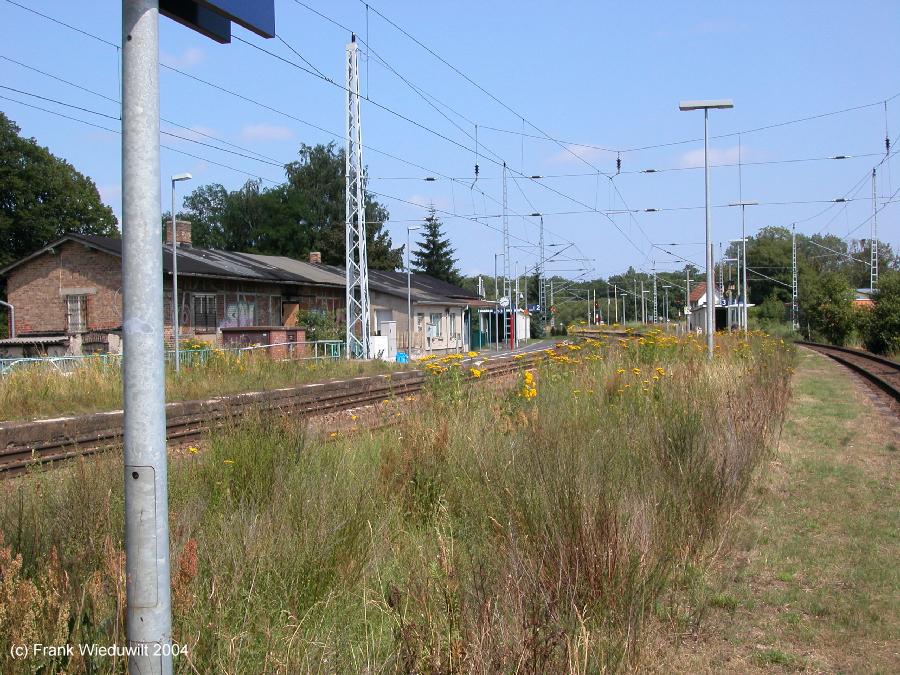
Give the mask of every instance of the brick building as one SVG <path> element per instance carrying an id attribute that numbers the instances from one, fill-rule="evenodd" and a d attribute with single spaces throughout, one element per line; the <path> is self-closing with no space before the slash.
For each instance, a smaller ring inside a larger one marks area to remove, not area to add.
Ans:
<path id="1" fill-rule="evenodd" d="M 45 345 L 58 344 L 60 336 L 66 337 L 68 353 L 120 352 L 122 313 L 121 240 L 102 236 L 71 234 L 0 270 L 7 281 L 7 301 L 15 307 L 14 339 L 0 341 L 0 350 L 28 344 L 19 352 L 39 352 Z M 263 256 L 192 247 L 189 223 L 179 222 L 176 227 L 177 241 L 180 338 L 193 337 L 215 344 L 255 341 L 266 327 L 280 328 L 294 320 L 298 309 L 316 309 L 331 313 L 337 321 L 343 321 L 345 289 L 338 278 L 325 280 L 315 273 L 315 265 L 303 263 L 307 268 L 287 271 L 266 261 Z M 172 245 L 160 243 L 163 255 L 165 342 L 172 342 Z"/>
<path id="2" fill-rule="evenodd" d="M 192 246 L 190 224 L 180 220 L 176 224 L 180 340 L 191 337 L 221 346 L 303 340 L 303 330 L 284 330 L 295 326 L 299 310 L 314 310 L 329 313 L 339 325 L 345 322 L 345 270 L 322 264 L 320 253 L 310 253 L 308 262 L 286 257 L 196 248 Z M 94 235 L 71 234 L 0 270 L 6 278 L 7 299 L 15 308 L 14 338 L 0 341 L 0 357 L 60 353 L 121 352 L 122 296 L 121 270 L 122 240 Z M 484 317 L 474 312 L 492 307 L 467 290 L 420 273 L 412 275 L 411 294 L 414 321 L 408 325 L 406 274 L 370 270 L 371 326 L 373 335 L 379 335 L 385 322 L 395 322 L 399 349 L 408 349 L 407 330 L 411 333 L 414 353 L 466 351 L 471 337 L 484 331 Z M 169 224 L 162 249 L 164 281 L 164 333 L 167 346 L 172 342 L 172 239 Z"/>

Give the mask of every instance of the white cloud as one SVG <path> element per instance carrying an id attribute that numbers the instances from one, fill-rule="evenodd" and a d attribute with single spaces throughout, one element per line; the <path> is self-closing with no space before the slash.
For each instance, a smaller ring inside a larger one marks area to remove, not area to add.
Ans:
<path id="1" fill-rule="evenodd" d="M 197 47 L 188 47 L 179 54 L 175 54 L 163 51 L 160 54 L 160 62 L 171 67 L 185 68 L 189 68 L 201 62 L 205 57 L 204 51 Z"/>
<path id="2" fill-rule="evenodd" d="M 709 153 L 709 161 L 711 165 L 726 164 L 733 164 L 738 162 L 739 152 L 744 161 L 748 161 L 748 150 L 745 146 L 741 151 L 737 145 L 727 148 L 710 148 Z M 681 154 L 678 161 L 678 166 L 683 168 L 692 167 L 702 167 L 704 164 L 704 148 L 698 148 Z"/>
<path id="3" fill-rule="evenodd" d="M 614 153 L 602 149 L 571 144 L 566 146 L 557 153 L 548 158 L 548 162 L 556 164 L 561 164 L 582 163 L 580 158 L 589 162 L 594 162 L 614 156 Z"/>
<path id="4" fill-rule="evenodd" d="M 240 133 L 241 139 L 247 141 L 277 141 L 290 140 L 294 138 L 294 133 L 290 128 L 282 126 L 259 123 L 244 126 Z"/>

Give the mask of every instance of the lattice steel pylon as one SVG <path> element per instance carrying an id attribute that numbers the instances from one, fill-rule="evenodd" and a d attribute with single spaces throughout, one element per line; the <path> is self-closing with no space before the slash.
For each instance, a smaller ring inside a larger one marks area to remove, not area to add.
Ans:
<path id="1" fill-rule="evenodd" d="M 797 261 L 796 238 L 796 227 L 794 223 L 792 226 L 792 291 L 791 314 L 792 325 L 795 331 L 799 329 L 798 302 L 798 280 Z"/>
<path id="2" fill-rule="evenodd" d="M 508 201 L 507 176 L 507 167 L 504 161 L 503 166 L 502 189 L 502 218 L 503 240 L 504 262 L 504 276 L 507 297 L 511 296 L 512 289 L 510 275 L 510 265 L 511 267 L 509 252 L 510 247 L 509 240 Z"/>
<path id="3" fill-rule="evenodd" d="M 365 194 L 361 137 L 358 56 L 358 47 L 354 34 L 346 48 L 347 62 L 347 103 L 346 126 L 347 130 L 345 160 L 345 188 L 346 226 L 345 230 L 346 252 L 346 358 L 371 358 L 370 339 L 370 319 L 369 286 L 366 243 Z"/>
<path id="4" fill-rule="evenodd" d="M 544 231 L 543 216 L 540 216 L 539 247 L 538 281 L 539 285 L 538 302 L 540 307 L 541 325 L 542 330 L 547 323 L 548 309 L 546 305 L 545 272 L 544 273 L 545 257 L 545 248 Z"/>
<path id="5" fill-rule="evenodd" d="M 877 227 L 877 215 L 878 211 L 877 204 L 876 181 L 876 171 L 873 167 L 872 176 L 872 192 L 873 212 L 871 221 L 870 244 L 870 287 L 874 292 L 877 288 L 878 282 L 878 250 Z"/>

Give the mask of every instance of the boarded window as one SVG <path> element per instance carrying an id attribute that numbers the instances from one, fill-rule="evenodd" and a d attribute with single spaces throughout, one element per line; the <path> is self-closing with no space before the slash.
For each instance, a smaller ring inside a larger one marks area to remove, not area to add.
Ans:
<path id="1" fill-rule="evenodd" d="M 217 296 L 213 294 L 193 294 L 193 323 L 195 332 L 200 333 L 209 332 L 213 332 L 218 328 L 217 315 Z"/>
<path id="2" fill-rule="evenodd" d="M 86 295 L 66 295 L 67 319 L 67 332 L 72 333 L 79 333 L 87 330 L 86 311 Z"/>

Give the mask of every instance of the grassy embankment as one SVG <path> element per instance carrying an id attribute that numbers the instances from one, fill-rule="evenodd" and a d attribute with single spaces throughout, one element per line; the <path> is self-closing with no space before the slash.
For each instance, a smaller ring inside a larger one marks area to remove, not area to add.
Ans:
<path id="1" fill-rule="evenodd" d="M 462 385 L 460 369 L 445 361 L 429 366 L 434 378 L 429 405 L 412 412 L 395 428 L 317 443 L 289 418 L 252 420 L 211 437 L 207 450 L 173 464 L 170 474 L 175 640 L 190 651 L 175 663 L 180 672 L 264 672 L 457 671 L 595 672 L 645 664 L 646 620 L 676 612 L 666 591 L 693 576 L 721 540 L 723 526 L 742 502 L 752 474 L 780 434 L 794 354 L 777 341 L 755 336 L 747 346 L 723 336 L 716 364 L 710 366 L 698 341 L 657 336 L 557 348 L 545 364 L 521 374 L 512 392 Z M 0 485 L 0 529 L 4 542 L 0 647 L 6 652 L 10 641 L 124 642 L 121 462 L 111 455 Z M 88 664 L 55 662 L 44 672 L 85 670 Z M 100 672 L 122 667 L 108 659 L 90 664 Z"/>
<path id="2" fill-rule="evenodd" d="M 293 386 L 311 382 L 388 372 L 404 368 L 399 364 L 376 361 L 370 362 L 348 361 L 344 359 L 292 361 L 274 361 L 261 352 L 247 352 L 237 355 L 214 349 L 206 364 L 186 367 L 177 376 L 171 369 L 166 372 L 166 401 L 193 400 L 223 395 Z M 63 374 L 51 367 L 27 367 L 15 370 L 0 379 L 0 421 L 38 418 L 118 409 L 122 407 L 122 376 L 118 363 L 106 364 L 99 359 L 89 359 L 70 374 Z"/>
<path id="3" fill-rule="evenodd" d="M 897 672 L 900 623 L 900 488 L 898 481 L 898 436 L 889 415 L 878 413 L 853 381 L 853 375 L 819 355 L 804 353 L 793 386 L 793 396 L 779 449 L 732 530 L 730 552 L 698 591 L 703 619 L 682 649 L 661 648 L 659 652 L 676 656 L 661 663 L 660 672 L 754 672 L 774 669 L 807 672 L 884 673 Z"/>

